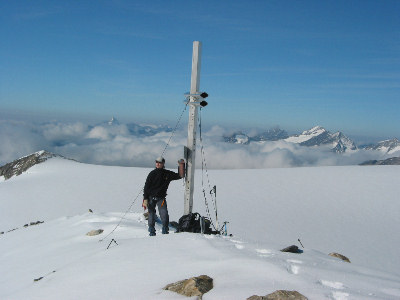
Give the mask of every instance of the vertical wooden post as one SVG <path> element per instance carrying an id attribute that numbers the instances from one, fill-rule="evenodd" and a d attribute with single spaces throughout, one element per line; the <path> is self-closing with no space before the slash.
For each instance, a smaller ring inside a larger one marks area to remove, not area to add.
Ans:
<path id="1" fill-rule="evenodd" d="M 192 212 L 193 204 L 194 179 L 195 167 L 196 141 L 196 133 L 198 122 L 198 105 L 194 104 L 198 98 L 191 96 L 188 105 L 190 106 L 189 111 L 188 133 L 187 152 L 187 170 L 185 184 L 184 209 L 184 214 L 188 214 Z M 202 44 L 198 41 L 194 41 L 193 44 L 192 67 L 191 80 L 191 84 L 190 95 L 199 94 L 200 79 L 201 59 L 201 52 Z"/>

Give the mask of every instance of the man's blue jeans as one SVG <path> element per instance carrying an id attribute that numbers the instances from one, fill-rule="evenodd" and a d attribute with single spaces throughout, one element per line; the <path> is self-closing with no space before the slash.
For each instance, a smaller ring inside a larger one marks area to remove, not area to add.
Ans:
<path id="1" fill-rule="evenodd" d="M 162 222 L 162 233 L 164 234 L 168 234 L 169 232 L 169 216 L 167 207 L 167 203 L 165 198 L 154 197 L 150 197 L 148 205 L 148 209 L 149 215 L 148 220 L 148 224 L 150 235 L 155 235 L 155 231 L 156 209 L 156 205 Z"/>

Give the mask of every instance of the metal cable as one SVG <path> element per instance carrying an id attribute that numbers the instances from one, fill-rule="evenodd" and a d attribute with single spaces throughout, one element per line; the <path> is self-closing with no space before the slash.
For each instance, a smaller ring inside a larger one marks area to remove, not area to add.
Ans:
<path id="1" fill-rule="evenodd" d="M 144 189 L 144 186 L 139 193 L 137 195 L 129 207 L 125 212 L 121 218 L 120 219 L 118 223 L 113 230 L 102 239 L 98 240 L 101 242 L 104 240 L 114 232 L 120 225 L 122 221 L 126 215 L 130 210 L 137 199 Z"/>
<path id="2" fill-rule="evenodd" d="M 202 137 L 202 132 L 201 113 L 201 109 L 200 107 L 199 119 L 198 117 L 199 123 L 199 136 L 201 148 L 202 166 L 202 184 L 203 194 L 205 202 L 206 207 L 206 211 L 212 225 L 215 231 L 219 231 L 218 230 L 213 223 L 209 210 L 207 198 L 204 187 L 204 168 L 205 166 L 206 177 L 207 175 L 208 185 L 211 192 L 211 186 L 209 177 L 208 172 L 207 165 L 205 157 L 204 147 Z M 213 203 L 214 207 L 214 211 L 216 216 L 216 220 L 217 220 L 216 201 L 217 200 L 212 197 L 212 193 L 211 195 L 211 199 Z"/>
<path id="3" fill-rule="evenodd" d="M 173 130 L 169 139 L 163 151 L 162 152 L 161 156 L 163 156 L 167 149 L 173 136 L 174 135 L 177 128 L 179 124 L 184 112 L 185 112 L 186 108 L 187 108 L 188 102 L 185 105 L 185 106 L 179 117 L 174 129 Z"/>

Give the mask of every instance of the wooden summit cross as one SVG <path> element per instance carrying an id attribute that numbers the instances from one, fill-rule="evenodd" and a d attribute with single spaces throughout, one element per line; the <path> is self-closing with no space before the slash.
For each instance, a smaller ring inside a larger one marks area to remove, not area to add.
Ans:
<path id="1" fill-rule="evenodd" d="M 186 95 L 187 97 L 187 104 L 190 106 L 189 111 L 188 136 L 187 147 L 185 147 L 184 155 L 187 165 L 185 183 L 184 208 L 184 215 L 188 214 L 192 212 L 193 204 L 194 179 L 195 167 L 196 141 L 196 132 L 198 124 L 198 107 L 208 105 L 204 100 L 208 95 L 205 93 L 200 93 L 199 89 L 200 83 L 201 55 L 202 44 L 198 41 L 194 41 L 193 44 L 192 67 L 191 80 L 191 86 L 190 93 Z"/>

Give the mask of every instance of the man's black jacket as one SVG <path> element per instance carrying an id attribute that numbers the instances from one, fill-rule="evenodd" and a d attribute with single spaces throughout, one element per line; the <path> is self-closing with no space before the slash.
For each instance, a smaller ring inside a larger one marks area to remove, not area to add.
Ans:
<path id="1" fill-rule="evenodd" d="M 179 174 L 172 171 L 161 168 L 156 168 L 150 172 L 146 180 L 143 197 L 148 200 L 150 196 L 155 197 L 165 198 L 167 194 L 167 191 L 170 181 L 181 179 Z"/>

